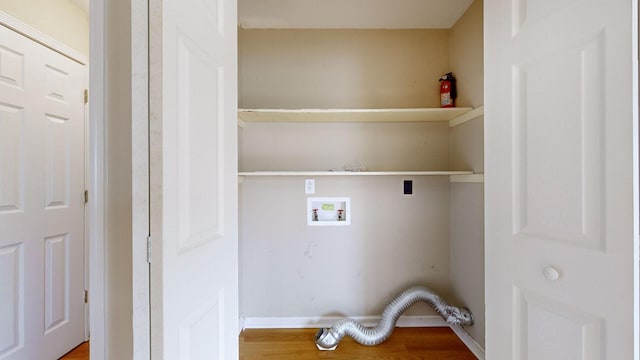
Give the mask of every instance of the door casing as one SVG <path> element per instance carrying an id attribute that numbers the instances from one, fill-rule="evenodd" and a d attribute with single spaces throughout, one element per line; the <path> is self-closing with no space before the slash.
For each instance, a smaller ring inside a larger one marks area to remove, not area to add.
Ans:
<path id="1" fill-rule="evenodd" d="M 89 146 L 90 179 L 88 188 L 91 195 L 89 223 L 90 244 L 89 249 L 89 280 L 91 285 L 90 330 L 91 335 L 90 350 L 92 359 L 100 360 L 109 358 L 108 300 L 109 290 L 107 286 L 108 266 L 106 255 L 107 246 L 106 197 L 108 179 L 107 168 L 107 148 L 109 144 L 107 136 L 107 119 L 105 115 L 108 110 L 107 87 L 109 79 L 106 72 L 108 59 L 108 26 L 115 26 L 107 16 L 109 7 L 114 5 L 106 0 L 90 0 L 90 83 Z M 133 358 L 150 359 L 150 340 L 149 323 L 150 319 L 147 250 L 148 220 L 148 199 L 140 198 L 148 194 L 148 179 L 138 171 L 132 178 L 132 190 L 136 195 L 136 201 L 132 201 L 132 245 L 131 249 L 132 267 L 132 307 L 135 311 L 132 319 L 133 335 L 132 344 Z M 148 25 L 148 0 L 131 0 L 130 12 L 131 32 L 131 68 L 132 110 L 131 114 L 132 138 L 132 169 L 142 169 L 147 167 L 148 158 L 141 153 L 147 154 L 148 128 Z"/>

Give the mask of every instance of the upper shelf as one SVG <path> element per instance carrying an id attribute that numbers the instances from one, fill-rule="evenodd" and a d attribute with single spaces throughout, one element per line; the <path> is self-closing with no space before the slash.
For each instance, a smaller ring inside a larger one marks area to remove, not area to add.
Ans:
<path id="1" fill-rule="evenodd" d="M 405 108 L 383 109 L 270 109 L 238 109 L 238 116 L 241 126 L 243 122 L 419 122 L 442 121 L 450 121 L 460 117 L 474 110 L 472 107 L 459 107 L 455 108 Z"/>

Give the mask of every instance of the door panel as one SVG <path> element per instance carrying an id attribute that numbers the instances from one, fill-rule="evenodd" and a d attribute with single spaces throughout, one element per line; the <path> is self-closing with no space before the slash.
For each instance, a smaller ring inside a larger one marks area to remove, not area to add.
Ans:
<path id="1" fill-rule="evenodd" d="M 150 5 L 163 9 L 151 17 L 151 60 L 155 51 L 161 51 L 162 63 L 151 63 L 151 87 L 152 111 L 150 130 L 151 231 L 153 242 L 153 259 L 151 264 L 152 358 L 159 359 L 230 359 L 238 357 L 237 163 L 237 109 L 236 0 L 164 0 Z M 154 26 L 161 26 L 162 32 L 153 32 Z M 152 92 L 157 89 L 162 90 L 157 95 Z"/>
<path id="2" fill-rule="evenodd" d="M 528 63 L 514 66 L 513 75 L 514 103 L 513 121 L 514 125 L 514 220 L 516 236 L 556 241 L 571 242 L 574 246 L 603 247 L 601 229 L 603 218 L 602 208 L 603 184 L 603 103 L 603 48 L 600 36 L 596 36 L 568 49 L 544 56 Z M 567 91 L 576 87 L 581 87 L 581 91 Z"/>
<path id="3" fill-rule="evenodd" d="M 83 93 L 86 76 L 84 66 L 0 25 L 0 142 L 0 255 L 1 276 L 0 327 L 0 359 L 56 359 L 84 340 L 84 198 L 84 108 Z"/>
<path id="4" fill-rule="evenodd" d="M 637 56 L 632 37 L 637 15 L 630 0 L 562 1 L 500 0 L 485 2 L 485 146 L 486 255 L 487 359 L 629 359 L 633 357 L 633 338 L 634 222 L 633 192 L 634 164 L 634 94 L 638 91 L 633 59 Z"/>
<path id="5" fill-rule="evenodd" d="M 221 86 L 223 68 L 218 65 L 215 60 L 207 56 L 205 50 L 179 34 L 178 43 L 177 69 L 179 78 L 177 95 L 178 119 L 178 173 L 178 187 L 181 192 L 178 197 L 179 252 L 183 253 L 222 237 L 220 217 L 224 210 L 220 190 L 222 182 L 219 178 L 223 141 L 220 137 L 223 119 L 218 112 L 218 108 L 222 102 L 218 90 Z M 209 91 L 200 91 L 205 88 Z"/>
<path id="6" fill-rule="evenodd" d="M 4 46 L 0 46 L 0 81 L 4 83 L 20 89 L 23 87 L 24 75 L 24 55 L 18 51 L 16 51 Z"/>
<path id="7" fill-rule="evenodd" d="M 45 322 L 44 329 L 45 334 L 55 330 L 58 327 L 62 326 L 69 321 L 68 309 L 69 305 L 68 292 L 66 291 L 69 275 L 68 249 L 69 243 L 68 234 L 63 234 L 45 238 L 44 277 L 45 298 L 44 303 Z"/>
<path id="8" fill-rule="evenodd" d="M 47 114 L 46 117 L 46 154 L 45 209 L 49 210 L 58 207 L 64 207 L 69 205 L 69 173 L 69 150 L 70 146 L 69 142 L 70 138 L 69 130 L 68 118 Z"/>
<path id="9" fill-rule="evenodd" d="M 514 292 L 515 323 L 519 325 L 514 330 L 514 341 L 516 358 L 525 359 L 556 359 L 560 360 L 573 359 L 599 359 L 601 352 L 601 319 L 594 316 L 577 310 L 575 306 L 559 303 L 553 300 L 534 293 L 528 293 L 516 288 Z"/>
<path id="10" fill-rule="evenodd" d="M 12 106 L 0 104 L 0 133 L 2 137 L 0 144 L 0 180 L 0 214 L 24 210 L 24 150 L 23 146 L 24 142 L 24 108 L 17 106 Z"/>
<path id="11" fill-rule="evenodd" d="M 2 289 L 2 311 L 0 311 L 0 357 L 18 350 L 21 346 L 24 339 L 22 334 L 23 328 L 24 311 L 22 309 L 24 300 L 23 291 L 24 278 L 23 271 L 24 265 L 22 252 L 23 244 L 12 244 L 0 248 L 0 285 Z"/>

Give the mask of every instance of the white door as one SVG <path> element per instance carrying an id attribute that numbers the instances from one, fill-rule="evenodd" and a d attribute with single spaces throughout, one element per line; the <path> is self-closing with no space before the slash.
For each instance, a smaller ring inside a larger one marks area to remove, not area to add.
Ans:
<path id="1" fill-rule="evenodd" d="M 635 36 L 636 11 L 633 0 L 556 1 L 552 0 L 493 0 L 484 2 L 485 43 L 486 279 L 487 359 L 513 359 L 633 359 L 634 334 L 633 326 L 634 252 L 634 168 L 636 107 Z"/>
<path id="2" fill-rule="evenodd" d="M 0 25 L 0 359 L 56 359 L 84 340 L 84 264 L 83 260 L 84 238 L 84 104 L 83 93 L 86 76 L 85 67 Z"/>
<path id="3" fill-rule="evenodd" d="M 236 0 L 164 0 L 151 2 L 150 76 L 151 120 L 150 128 L 151 230 L 152 241 L 151 286 L 152 358 L 157 359 L 233 359 L 238 357 L 238 288 L 237 209 L 237 33 Z"/>

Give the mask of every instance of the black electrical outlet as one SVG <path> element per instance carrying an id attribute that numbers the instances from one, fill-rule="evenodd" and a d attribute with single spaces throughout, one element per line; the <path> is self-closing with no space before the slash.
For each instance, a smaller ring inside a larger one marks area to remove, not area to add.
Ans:
<path id="1" fill-rule="evenodd" d="M 405 195 L 409 195 L 413 193 L 412 186 L 412 180 L 404 180 L 404 193 Z"/>

